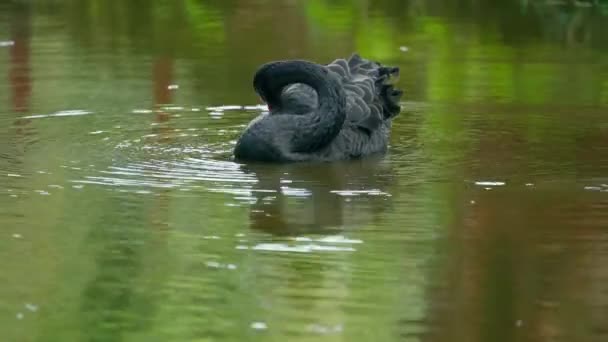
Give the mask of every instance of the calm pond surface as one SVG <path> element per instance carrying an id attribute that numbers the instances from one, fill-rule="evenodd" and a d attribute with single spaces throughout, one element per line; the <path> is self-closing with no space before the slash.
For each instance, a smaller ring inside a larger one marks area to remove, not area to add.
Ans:
<path id="1" fill-rule="evenodd" d="M 473 2 L 292 0 L 138 1 L 1 1 L 0 6 L 0 326 L 3 341 L 608 341 L 608 33 L 608 5 L 602 1 L 593 7 L 550 4 L 540 1 Z M 394 124 L 390 153 L 381 159 L 312 165 L 266 166 L 238 165 L 230 154 L 240 130 L 263 109 L 251 86 L 252 75 L 262 62 L 285 58 L 305 58 L 324 63 L 355 52 L 402 68 L 399 84 L 406 92 L 402 112 Z"/>

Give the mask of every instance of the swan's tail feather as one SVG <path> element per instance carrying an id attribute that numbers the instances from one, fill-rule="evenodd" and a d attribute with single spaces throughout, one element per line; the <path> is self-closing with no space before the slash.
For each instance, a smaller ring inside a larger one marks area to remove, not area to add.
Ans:
<path id="1" fill-rule="evenodd" d="M 395 89 L 393 85 L 383 85 L 381 91 L 381 97 L 383 106 L 383 110 L 385 119 L 389 119 L 394 117 L 398 115 L 401 109 L 400 103 L 401 96 L 403 95 L 403 91 L 399 89 Z"/>
<path id="2" fill-rule="evenodd" d="M 400 73 L 400 69 L 397 67 L 382 67 L 378 70 L 380 76 L 386 75 L 394 82 L 398 80 Z"/>

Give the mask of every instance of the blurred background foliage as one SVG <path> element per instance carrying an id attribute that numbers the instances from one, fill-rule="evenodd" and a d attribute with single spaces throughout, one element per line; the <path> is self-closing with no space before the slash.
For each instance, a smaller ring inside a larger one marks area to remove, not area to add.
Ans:
<path id="1" fill-rule="evenodd" d="M 593 64 L 606 65 L 605 54 L 608 48 L 606 1 L 498 1 L 488 2 L 466 1 L 343 1 L 335 0 L 279 1 L 246 0 L 210 1 L 195 0 L 171 1 L 68 0 L 35 2 L 34 10 L 43 14 L 51 26 L 61 27 L 66 25 L 73 41 L 83 48 L 134 54 L 144 59 L 152 55 L 161 55 L 186 61 L 193 72 L 201 76 L 215 75 L 213 85 L 204 91 L 226 98 L 220 94 L 243 94 L 256 67 L 269 59 L 288 58 L 310 58 L 322 62 L 357 51 L 365 56 L 401 66 L 404 71 L 402 81 L 411 100 L 470 101 L 481 98 L 502 102 L 543 103 L 549 100 L 556 102 L 585 100 L 596 104 L 608 102 L 607 81 L 585 75 Z M 546 78 L 531 77 L 539 67 Z M 448 82 L 458 82 L 460 87 L 445 87 Z M 557 79 L 566 77 L 572 81 L 562 83 Z M 501 86 L 483 86 L 496 83 Z"/>

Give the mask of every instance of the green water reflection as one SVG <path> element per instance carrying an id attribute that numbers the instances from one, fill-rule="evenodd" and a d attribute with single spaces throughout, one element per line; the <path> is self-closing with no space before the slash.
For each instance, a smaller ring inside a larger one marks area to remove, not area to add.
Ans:
<path id="1" fill-rule="evenodd" d="M 608 5 L 605 1 L 585 2 L 506 1 L 482 3 L 459 1 L 286 1 L 240 0 L 219 1 L 17 0 L 0 3 L 0 298 L 0 326 L 5 341 L 513 341 L 605 341 L 608 336 L 608 274 L 605 265 L 608 260 L 608 37 Z M 250 80 L 258 64 L 280 58 L 305 58 L 323 62 L 355 52 L 402 68 L 400 86 L 406 90 L 404 109 L 394 126 L 390 153 L 382 159 L 315 165 L 259 166 L 234 164 L 229 158 L 235 139 L 246 123 L 261 111 Z"/>

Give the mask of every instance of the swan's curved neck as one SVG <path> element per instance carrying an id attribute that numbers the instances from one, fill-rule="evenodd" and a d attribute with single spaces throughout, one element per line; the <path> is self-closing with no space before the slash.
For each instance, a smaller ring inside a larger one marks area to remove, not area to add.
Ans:
<path id="1" fill-rule="evenodd" d="M 329 73 L 327 69 L 320 65 L 305 61 L 281 61 L 266 64 L 259 69 L 254 78 L 254 87 L 259 94 L 274 111 L 281 111 L 281 92 L 285 86 L 295 83 L 304 83 L 314 88 L 318 95 L 318 109 L 306 115 L 307 119 L 305 124 L 295 127 L 298 131 L 294 138 L 294 152 L 307 152 L 319 149 L 331 142 L 339 133 L 346 118 L 345 105 L 345 94 L 339 81 Z"/>

